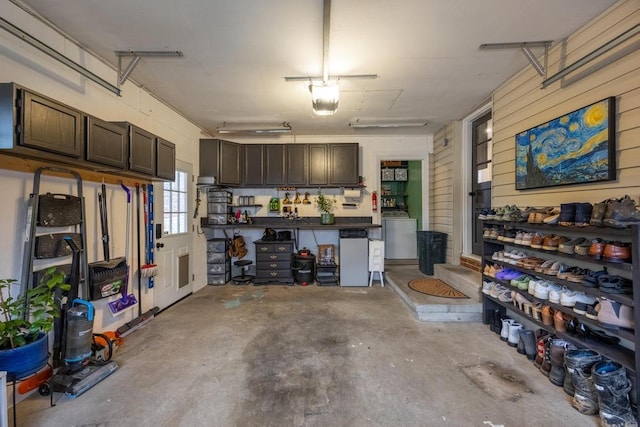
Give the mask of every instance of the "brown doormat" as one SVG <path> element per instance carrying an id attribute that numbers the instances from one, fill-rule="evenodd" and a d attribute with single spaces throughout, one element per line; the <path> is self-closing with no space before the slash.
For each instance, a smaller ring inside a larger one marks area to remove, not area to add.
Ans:
<path id="1" fill-rule="evenodd" d="M 442 281 L 438 279 L 423 278 L 420 278 L 409 281 L 408 286 L 415 291 L 429 295 L 447 298 L 467 298 L 467 296 Z"/>

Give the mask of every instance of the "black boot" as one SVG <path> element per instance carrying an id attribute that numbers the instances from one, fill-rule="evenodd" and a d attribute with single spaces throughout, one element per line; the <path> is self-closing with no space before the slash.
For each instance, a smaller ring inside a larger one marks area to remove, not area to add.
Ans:
<path id="1" fill-rule="evenodd" d="M 595 415 L 598 411 L 598 398 L 592 378 L 591 371 L 592 366 L 602 360 L 601 355 L 592 350 L 586 349 L 580 349 L 576 350 L 567 350 L 565 353 L 565 363 L 567 370 L 571 375 L 574 389 L 573 406 L 581 413 L 589 415 Z"/>
<path id="2" fill-rule="evenodd" d="M 537 344 L 534 331 L 524 329 L 519 332 L 520 334 L 520 338 L 524 345 L 525 353 L 528 359 L 532 361 L 536 358 L 537 348 Z"/>
<path id="3" fill-rule="evenodd" d="M 601 361 L 592 366 L 592 375 L 599 402 L 601 426 L 618 426 L 622 427 L 637 426 L 637 423 L 631 409 L 629 398 L 629 392 L 631 389 L 631 383 L 627 377 L 625 368 L 621 364 L 611 361 Z"/>

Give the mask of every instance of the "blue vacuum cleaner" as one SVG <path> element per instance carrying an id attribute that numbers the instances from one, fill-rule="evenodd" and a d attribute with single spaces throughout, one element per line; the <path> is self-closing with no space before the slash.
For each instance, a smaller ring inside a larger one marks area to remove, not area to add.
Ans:
<path id="1" fill-rule="evenodd" d="M 50 381 L 40 386 L 39 391 L 41 395 L 50 395 L 51 391 L 63 393 L 70 397 L 76 397 L 88 390 L 119 368 L 116 362 L 110 360 L 102 361 L 93 360 L 92 356 L 94 311 L 93 305 L 88 301 L 76 297 L 80 281 L 79 255 L 81 250 L 71 238 L 65 238 L 65 242 L 70 246 L 73 252 L 71 271 L 69 281 L 72 286 L 67 299 L 73 301 L 68 307 L 64 305 L 61 309 L 61 331 L 56 331 L 56 341 L 60 340 L 53 355 L 53 364 L 57 371 Z M 109 355 L 113 354 L 113 350 L 109 348 Z M 53 407 L 53 396 L 51 400 Z"/>

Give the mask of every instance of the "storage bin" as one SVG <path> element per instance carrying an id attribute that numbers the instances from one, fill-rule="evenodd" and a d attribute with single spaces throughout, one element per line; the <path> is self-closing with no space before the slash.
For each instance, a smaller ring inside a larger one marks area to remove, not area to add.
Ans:
<path id="1" fill-rule="evenodd" d="M 446 233 L 431 231 L 417 231 L 417 243 L 419 267 L 420 271 L 425 274 L 430 275 L 434 275 L 434 263 L 446 263 L 446 253 L 447 235 Z"/>

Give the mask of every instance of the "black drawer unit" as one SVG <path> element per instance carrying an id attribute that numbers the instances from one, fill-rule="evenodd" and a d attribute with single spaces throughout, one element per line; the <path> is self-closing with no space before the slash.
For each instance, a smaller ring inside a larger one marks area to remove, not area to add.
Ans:
<path id="1" fill-rule="evenodd" d="M 265 241 L 259 240 L 254 242 L 256 251 L 256 276 L 254 282 L 256 284 L 286 284 L 293 285 L 292 261 L 292 257 L 294 245 L 294 241 Z"/>
<path id="2" fill-rule="evenodd" d="M 215 238 L 207 240 L 207 283 L 210 285 L 225 285 L 231 278 L 231 268 L 230 259 L 228 251 L 228 240 L 224 238 Z"/>

